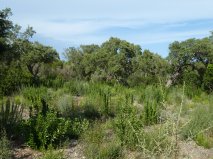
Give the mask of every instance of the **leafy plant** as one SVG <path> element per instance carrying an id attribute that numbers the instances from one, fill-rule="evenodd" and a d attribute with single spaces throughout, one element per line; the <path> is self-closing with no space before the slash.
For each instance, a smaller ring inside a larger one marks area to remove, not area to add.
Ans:
<path id="1" fill-rule="evenodd" d="M 20 105 L 18 105 L 13 102 L 8 98 L 6 101 L 7 102 L 3 102 L 0 108 L 0 130 L 5 130 L 8 136 L 11 136 L 16 134 L 17 132 L 15 131 L 20 123 L 22 119 L 23 107 Z M 1 131 L 0 133 L 1 135 Z"/>
<path id="2" fill-rule="evenodd" d="M 66 138 L 65 134 L 67 133 L 68 128 L 70 125 L 71 124 L 70 121 L 66 120 L 63 118 L 57 118 L 56 114 L 51 112 L 48 112 L 46 116 L 44 116 L 40 114 L 37 116 L 33 118 L 31 118 L 28 122 L 30 134 L 29 132 L 28 143 L 31 147 L 38 148 L 40 148 L 47 149 L 49 145 L 53 145 L 55 147 L 60 146 L 60 145 Z"/>
<path id="3" fill-rule="evenodd" d="M 115 159 L 122 158 L 122 148 L 120 142 L 116 136 L 111 128 L 111 124 L 110 122 L 106 123 L 103 123 L 95 122 L 93 127 L 92 127 L 86 132 L 84 134 L 82 138 L 85 146 L 84 147 L 84 152 L 85 156 L 89 159 Z"/>
<path id="4" fill-rule="evenodd" d="M 126 103 L 126 104 L 120 106 L 120 108 L 119 112 L 114 120 L 114 129 L 118 137 L 122 143 L 122 145 L 126 145 L 130 148 L 135 149 L 139 143 L 139 136 L 143 131 L 143 124 L 141 118 L 142 117 L 137 114 L 137 110 L 131 105 L 127 102 Z"/>
<path id="5" fill-rule="evenodd" d="M 181 133 L 184 138 L 191 138 L 198 141 L 198 143 L 201 142 L 199 143 L 203 142 L 200 140 L 204 140 L 205 136 L 202 136 L 206 133 L 213 133 L 213 128 L 212 130 L 213 124 L 213 111 L 211 103 L 210 105 L 206 106 L 205 105 L 201 106 L 199 105 L 193 113 L 192 113 L 190 122 L 189 122 L 182 128 Z"/>
<path id="6" fill-rule="evenodd" d="M 0 133 L 2 133 L 2 135 L 0 137 L 0 158 L 3 159 L 10 159 L 12 158 L 12 154 L 11 147 L 9 140 L 7 138 L 5 131 L 4 131 Z"/>

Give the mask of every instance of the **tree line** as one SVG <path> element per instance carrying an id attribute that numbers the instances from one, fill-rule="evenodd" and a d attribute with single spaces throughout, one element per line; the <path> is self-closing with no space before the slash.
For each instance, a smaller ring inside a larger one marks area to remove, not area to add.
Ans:
<path id="1" fill-rule="evenodd" d="M 60 85 L 69 80 L 78 80 L 95 81 L 111 84 L 121 84 L 130 87 L 140 85 L 156 84 L 160 81 L 165 83 L 169 81 L 174 85 L 178 85 L 184 82 L 193 87 L 202 89 L 208 92 L 212 92 L 213 88 L 213 71 L 207 67 L 213 63 L 213 33 L 208 37 L 200 39 L 193 38 L 181 42 L 175 41 L 169 45 L 169 53 L 167 57 L 163 58 L 159 55 L 148 50 L 144 50 L 138 45 L 113 37 L 100 45 L 93 44 L 67 48 L 64 52 L 67 61 L 61 60 L 57 51 L 52 47 L 30 40 L 35 33 L 32 27 L 28 27 L 25 31 L 21 32 L 21 26 L 15 24 L 9 19 L 12 14 L 11 9 L 7 8 L 0 11 L 0 96 L 9 95 L 23 86 L 37 86 L 41 85 L 50 86 L 55 86 Z"/>

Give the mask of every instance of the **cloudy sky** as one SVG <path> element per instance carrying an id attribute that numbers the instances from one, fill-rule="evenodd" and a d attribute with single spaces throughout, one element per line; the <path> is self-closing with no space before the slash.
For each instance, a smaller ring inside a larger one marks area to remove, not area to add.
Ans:
<path id="1" fill-rule="evenodd" d="M 213 28 L 213 12 L 212 8 L 213 4 L 213 0 L 0 0 L 0 9 L 8 7 L 12 9 L 13 15 L 11 19 L 15 23 L 17 23 L 25 28 L 29 25 L 33 27 L 37 32 L 33 39 L 48 45 L 50 45 L 57 49 L 61 53 L 66 48 L 72 46 L 78 46 L 81 44 L 100 44 L 111 37 L 118 37 L 133 43 L 141 45 L 142 49 L 148 49 L 154 52 L 158 53 L 164 57 L 168 55 L 168 45 L 175 40 L 184 40 L 188 38 L 200 38 L 211 35 L 209 33 Z"/>

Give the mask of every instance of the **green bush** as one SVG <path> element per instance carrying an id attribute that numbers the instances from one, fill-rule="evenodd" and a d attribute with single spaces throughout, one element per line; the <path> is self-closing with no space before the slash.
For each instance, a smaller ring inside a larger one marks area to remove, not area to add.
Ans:
<path id="1" fill-rule="evenodd" d="M 8 99 L 7 98 L 6 102 L 3 101 L 1 106 L 0 109 L 0 130 L 5 130 L 7 134 L 9 137 L 18 135 L 18 134 L 17 130 L 22 120 L 23 107 L 20 105 L 15 104 L 12 100 Z M 1 137 L 1 133 L 0 131 L 0 135 Z"/>
<path id="2" fill-rule="evenodd" d="M 195 139 L 196 143 L 200 146 L 202 146 L 206 148 L 212 148 L 213 146 L 213 127 L 211 131 L 210 129 L 212 135 L 209 135 L 211 134 L 207 132 L 203 133 L 200 133 L 196 135 Z"/>
<path id="3" fill-rule="evenodd" d="M 82 119 L 76 118 L 70 121 L 70 126 L 68 127 L 66 135 L 70 137 L 71 138 L 78 138 L 88 129 L 89 125 L 89 121 L 85 119 Z"/>
<path id="4" fill-rule="evenodd" d="M 37 87 L 39 88 L 33 87 L 28 87 L 24 88 L 21 92 L 23 94 L 24 98 L 25 98 L 29 101 L 30 107 L 29 105 L 30 109 L 30 115 L 35 115 L 41 112 L 45 113 L 48 109 L 48 104 L 52 97 L 51 96 L 48 91 L 46 87 Z"/>
<path id="5" fill-rule="evenodd" d="M 73 114 L 74 116 L 74 101 L 72 96 L 70 95 L 63 94 L 62 97 L 57 98 L 56 104 L 56 108 L 55 109 L 64 117 L 72 117 Z"/>
<path id="6" fill-rule="evenodd" d="M 68 129 L 71 125 L 70 121 L 66 120 L 63 118 L 57 118 L 56 114 L 51 112 L 49 112 L 45 115 L 47 116 L 42 116 L 44 115 L 40 114 L 38 116 L 30 118 L 27 124 L 28 124 L 29 131 L 28 140 L 28 145 L 34 148 L 38 148 L 37 149 L 41 148 L 43 149 L 47 149 L 49 145 L 52 145 L 54 147 L 60 146 L 61 143 L 66 140 L 66 134 Z"/>
<path id="7" fill-rule="evenodd" d="M 78 96 L 82 96 L 86 94 L 88 90 L 88 83 L 81 81 L 70 81 L 66 83 L 65 82 L 64 87 L 67 91 L 67 93 L 71 93 L 73 95 Z"/>
<path id="8" fill-rule="evenodd" d="M 149 156 L 150 158 L 154 157 L 154 156 L 158 158 L 159 155 L 163 155 L 167 157 L 164 158 L 172 158 L 171 156 L 174 154 L 175 150 L 175 145 L 174 143 L 168 135 L 168 128 L 160 127 L 152 127 L 144 132 L 141 137 L 142 139 L 141 143 L 140 144 L 140 148 L 144 153 L 145 151 L 146 156 Z"/>
<path id="9" fill-rule="evenodd" d="M 196 109 L 192 114 L 190 120 L 191 118 L 190 122 L 189 122 L 182 128 L 181 133 L 184 138 L 191 138 L 195 140 L 201 140 L 202 134 L 207 132 L 209 133 L 213 133 L 213 128 L 212 130 L 213 124 L 213 108 L 211 104 L 207 106 L 203 105 L 199 105 Z"/>
<path id="10" fill-rule="evenodd" d="M 8 140 L 5 132 L 3 132 L 5 131 L 1 132 L 0 141 L 0 158 L 3 159 L 10 159 L 12 158 L 12 154 L 11 147 L 9 140 Z"/>
<path id="11" fill-rule="evenodd" d="M 160 116 L 159 113 L 159 109 L 157 104 L 155 100 L 151 101 L 151 98 L 150 101 L 147 101 L 144 106 L 144 111 L 143 116 L 144 124 L 146 125 L 150 125 L 158 123 L 159 117 Z"/>
<path id="12" fill-rule="evenodd" d="M 107 123 L 103 123 L 103 124 L 96 122 L 95 122 L 93 127 L 92 127 L 86 132 L 85 132 L 83 138 L 82 136 L 84 143 L 84 153 L 87 159 L 115 159 L 122 158 L 122 148 L 120 142 L 116 137 L 113 132 L 110 125 Z"/>
<path id="13" fill-rule="evenodd" d="M 166 94 L 164 89 L 159 86 L 149 86 L 144 89 L 142 94 L 140 100 L 143 104 L 144 106 L 143 117 L 144 123 L 145 125 L 149 125 L 158 123 L 160 116 L 160 109 L 162 105 L 163 99 L 164 101 L 166 97 L 165 96 Z"/>
<path id="14" fill-rule="evenodd" d="M 135 149 L 138 145 L 140 136 L 143 131 L 143 128 L 142 117 L 137 114 L 137 110 L 131 105 L 127 102 L 126 104 L 120 106 L 120 109 L 115 119 L 114 120 L 114 129 L 116 133 L 116 134 L 122 143 L 122 145 L 126 145 L 128 147 L 132 149 Z"/>

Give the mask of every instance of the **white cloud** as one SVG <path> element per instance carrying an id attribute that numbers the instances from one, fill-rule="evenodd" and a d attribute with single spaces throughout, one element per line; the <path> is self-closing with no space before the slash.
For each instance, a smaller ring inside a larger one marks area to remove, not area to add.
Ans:
<path id="1" fill-rule="evenodd" d="M 10 7 L 14 14 L 12 20 L 25 27 L 28 25 L 33 26 L 37 33 L 45 37 L 46 37 L 64 42 L 71 42 L 72 44 L 93 43 L 100 43 L 102 42 L 111 36 L 118 36 L 129 41 L 141 44 L 152 44 L 164 42 L 171 42 L 175 40 L 182 40 L 191 37 L 201 37 L 206 36 L 211 29 L 209 24 L 203 25 L 196 28 L 189 28 L 193 25 L 188 23 L 192 21 L 212 19 L 213 17 L 213 13 L 212 8 L 213 4 L 212 0 L 150 0 L 75 0 L 30 0 L 0 0 L 0 8 Z M 125 27 L 125 31 L 121 30 Z M 182 31 L 178 29 L 182 27 Z"/>

